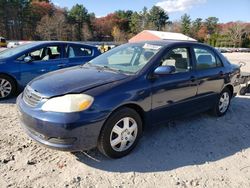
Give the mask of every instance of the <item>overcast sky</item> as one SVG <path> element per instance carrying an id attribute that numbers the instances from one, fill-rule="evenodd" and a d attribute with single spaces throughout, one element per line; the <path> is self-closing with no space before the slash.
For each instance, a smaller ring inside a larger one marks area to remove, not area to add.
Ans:
<path id="1" fill-rule="evenodd" d="M 218 17 L 220 22 L 239 21 L 237 20 L 248 22 L 250 22 L 250 0 L 101 0 L 72 0 L 68 1 L 64 0 L 52 0 L 53 3 L 61 7 L 66 7 L 70 8 L 76 3 L 84 5 L 90 12 L 94 12 L 98 18 L 99 17 L 104 16 L 116 10 L 129 10 L 140 11 L 145 6 L 150 8 L 154 5 L 160 6 L 168 12 L 171 20 L 178 20 L 184 13 L 188 13 L 193 20 L 198 17 L 205 18 L 212 16 Z"/>

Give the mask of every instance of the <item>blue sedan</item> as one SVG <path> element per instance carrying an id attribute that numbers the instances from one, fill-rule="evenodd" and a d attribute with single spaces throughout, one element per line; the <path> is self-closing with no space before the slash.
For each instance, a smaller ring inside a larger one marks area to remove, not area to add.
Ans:
<path id="1" fill-rule="evenodd" d="M 160 124 L 177 117 L 209 110 L 216 116 L 223 116 L 229 108 L 231 100 L 239 90 L 239 85 L 240 70 L 239 66 L 233 65 L 215 49 L 206 45 L 194 42 L 162 41 L 133 43 L 122 45 L 102 55 L 83 65 L 49 73 L 31 81 L 17 100 L 17 104 L 19 111 L 19 116 L 24 129 L 30 137 L 42 144 L 55 149 L 70 151 L 88 150 L 96 146 L 104 155 L 114 158 L 125 156 L 135 147 L 145 127 Z"/>
<path id="2" fill-rule="evenodd" d="M 85 45 L 81 43 L 67 42 L 36 42 L 24 45 L 11 49 L 6 50 L 0 53 L 0 100 L 11 96 L 17 93 L 17 91 L 23 89 L 27 84 L 29 82 L 36 77 L 49 72 L 52 71 L 85 63 L 100 55 L 99 51 L 96 47 Z"/>

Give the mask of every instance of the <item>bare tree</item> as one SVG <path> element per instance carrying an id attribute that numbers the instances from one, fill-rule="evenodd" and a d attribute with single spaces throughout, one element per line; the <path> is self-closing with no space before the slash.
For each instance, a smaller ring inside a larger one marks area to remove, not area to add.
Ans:
<path id="1" fill-rule="evenodd" d="M 125 33 L 122 31 L 116 26 L 114 28 L 113 26 L 112 35 L 113 37 L 116 42 L 125 42 L 127 39 Z"/>
<path id="2" fill-rule="evenodd" d="M 231 41 L 233 42 L 234 46 L 235 47 L 239 47 L 243 44 L 242 43 L 243 36 L 245 32 L 245 25 L 241 22 L 235 22 L 235 24 L 234 22 L 230 28 L 229 27 L 229 31 L 228 35 Z"/>
<path id="3" fill-rule="evenodd" d="M 66 19 L 65 15 L 61 12 L 57 12 L 51 16 L 48 15 L 44 16 L 38 24 L 36 31 L 41 38 L 41 39 L 46 40 L 69 40 L 70 36 L 69 35 L 69 27 L 66 21 Z"/>

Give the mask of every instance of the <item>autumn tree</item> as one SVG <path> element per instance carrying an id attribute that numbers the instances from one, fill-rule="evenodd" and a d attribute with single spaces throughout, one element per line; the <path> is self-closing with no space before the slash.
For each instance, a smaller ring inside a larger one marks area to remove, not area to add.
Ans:
<path id="1" fill-rule="evenodd" d="M 108 15 L 104 17 L 98 18 L 95 19 L 93 24 L 94 26 L 94 35 L 96 40 L 112 40 L 112 31 L 115 26 L 119 28 L 119 19 L 117 15 L 113 13 L 112 14 L 108 14 Z"/>
<path id="2" fill-rule="evenodd" d="M 203 24 L 199 30 L 196 35 L 197 35 L 197 38 L 196 38 L 199 42 L 203 42 L 207 40 L 207 29 Z"/>
<path id="3" fill-rule="evenodd" d="M 38 24 L 43 17 L 47 15 L 50 16 L 52 16 L 56 9 L 53 4 L 52 4 L 48 1 L 35 1 L 33 0 L 30 5 L 30 10 L 28 14 L 27 12 L 27 24 L 26 31 L 25 31 L 28 35 L 29 37 L 27 38 L 32 39 L 39 39 L 40 37 L 36 35 L 37 33 L 35 32 Z"/>

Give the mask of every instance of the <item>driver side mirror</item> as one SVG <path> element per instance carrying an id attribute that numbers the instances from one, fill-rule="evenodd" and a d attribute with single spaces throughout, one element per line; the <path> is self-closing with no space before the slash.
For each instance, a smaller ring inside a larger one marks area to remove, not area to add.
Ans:
<path id="1" fill-rule="evenodd" d="M 165 75 L 170 74 L 175 72 L 176 70 L 175 66 L 161 66 L 157 67 L 154 71 L 154 74 L 157 75 Z"/>
<path id="2" fill-rule="evenodd" d="M 28 63 L 32 62 L 32 58 L 29 56 L 28 56 L 24 58 L 24 62 L 27 63 Z"/>

